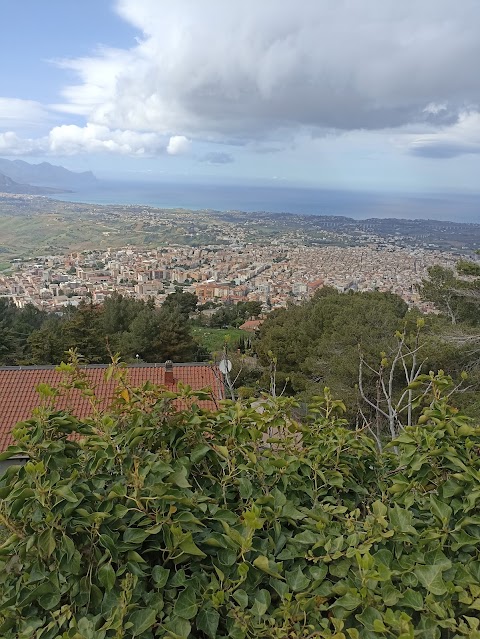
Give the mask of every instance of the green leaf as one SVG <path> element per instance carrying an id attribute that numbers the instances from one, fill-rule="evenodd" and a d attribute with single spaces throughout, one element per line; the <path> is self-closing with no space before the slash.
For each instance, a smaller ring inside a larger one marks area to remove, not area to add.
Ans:
<path id="1" fill-rule="evenodd" d="M 196 464 L 202 460 L 205 456 L 211 449 L 210 446 L 206 445 L 198 445 L 191 451 L 190 455 L 190 459 L 192 463 Z"/>
<path id="2" fill-rule="evenodd" d="M 442 578 L 442 566 L 431 565 L 429 566 L 417 566 L 413 571 L 422 585 L 431 593 L 437 595 L 442 595 L 447 592 L 447 588 Z"/>
<path id="3" fill-rule="evenodd" d="M 205 608 L 200 611 L 197 617 L 196 621 L 196 625 L 198 629 L 206 634 L 211 639 L 216 639 L 217 631 L 220 619 L 220 615 L 215 609 L 211 608 Z"/>
<path id="4" fill-rule="evenodd" d="M 179 548 L 185 553 L 194 556 L 202 557 L 203 559 L 207 555 L 202 551 L 198 547 L 194 542 L 191 533 L 189 533 L 186 539 L 180 543 Z"/>
<path id="5" fill-rule="evenodd" d="M 440 490 L 440 492 L 444 499 L 449 499 L 454 496 L 462 493 L 464 489 L 462 485 L 450 477 L 443 485 Z"/>
<path id="6" fill-rule="evenodd" d="M 288 585 L 292 591 L 297 592 L 306 590 L 310 583 L 310 580 L 303 572 L 299 565 L 297 568 L 291 571 L 286 571 L 286 580 Z"/>
<path id="7" fill-rule="evenodd" d="M 233 593 L 233 597 L 238 604 L 243 608 L 247 608 L 248 607 L 249 599 L 247 594 L 244 590 L 240 589 L 238 590 L 237 590 Z"/>
<path id="8" fill-rule="evenodd" d="M 152 577 L 154 581 L 157 588 L 161 589 L 167 584 L 168 578 L 170 574 L 170 570 L 157 565 L 152 570 Z"/>
<path id="9" fill-rule="evenodd" d="M 448 523 L 453 511 L 449 505 L 442 501 L 432 494 L 430 496 L 431 510 L 434 515 L 444 524 Z"/>
<path id="10" fill-rule="evenodd" d="M 253 488 L 252 484 L 250 480 L 246 478 L 240 478 L 239 481 L 239 493 L 242 499 L 249 499 L 251 496 L 253 492 Z"/>
<path id="11" fill-rule="evenodd" d="M 180 488 L 190 488 L 191 486 L 187 479 L 188 472 L 185 467 L 181 467 L 180 469 L 170 474 L 167 481 L 174 484 Z"/>
<path id="12" fill-rule="evenodd" d="M 332 604 L 332 608 L 339 606 L 345 609 L 345 610 L 352 611 L 358 607 L 362 603 L 362 599 L 358 593 L 359 592 L 349 592 L 344 595 L 340 597 Z"/>
<path id="13" fill-rule="evenodd" d="M 139 544 L 143 543 L 148 536 L 150 536 L 148 532 L 142 529 L 136 528 L 128 528 L 124 533 L 123 540 L 128 543 Z"/>
<path id="14" fill-rule="evenodd" d="M 399 532 L 409 534 L 416 535 L 418 534 L 416 530 L 412 525 L 413 521 L 413 517 L 410 511 L 402 508 L 397 504 L 394 507 L 389 509 L 389 518 L 391 526 L 397 534 Z"/>
<path id="15" fill-rule="evenodd" d="M 405 607 L 411 608 L 418 611 L 422 610 L 424 606 L 423 598 L 420 592 L 408 588 L 403 594 L 401 601 L 401 605 Z"/>
<path id="16" fill-rule="evenodd" d="M 38 539 L 38 543 L 40 554 L 44 557 L 50 557 L 56 548 L 56 544 L 54 536 L 52 529 L 45 529 L 40 535 Z"/>
<path id="17" fill-rule="evenodd" d="M 271 602 L 270 594 L 267 590 L 263 589 L 256 594 L 253 606 L 252 605 L 251 612 L 253 616 L 259 617 L 263 616 L 266 612 Z"/>
<path id="18" fill-rule="evenodd" d="M 300 520 L 305 518 L 305 515 L 298 510 L 290 501 L 287 501 L 282 509 L 282 517 L 283 517 L 295 520 Z"/>
<path id="19" fill-rule="evenodd" d="M 131 630 L 133 637 L 141 635 L 145 631 L 153 626 L 156 620 L 157 611 L 152 608 L 141 608 L 133 612 L 127 620 L 134 625 Z"/>
<path id="20" fill-rule="evenodd" d="M 229 460 L 229 452 L 227 447 L 222 445 L 218 445 L 214 447 L 218 454 L 225 459 Z"/>
<path id="21" fill-rule="evenodd" d="M 381 613 L 377 610 L 368 606 L 364 611 L 360 614 L 355 615 L 355 618 L 362 623 L 365 628 L 370 631 L 374 631 L 374 626 L 375 622 L 383 622 Z"/>
<path id="22" fill-rule="evenodd" d="M 69 486 L 62 486 L 57 488 L 53 492 L 54 494 L 71 503 L 75 503 L 79 501 L 79 500 L 75 494 Z"/>
<path id="23" fill-rule="evenodd" d="M 22 448 L 18 446 L 10 446 L 6 451 L 1 453 L 0 456 L 0 461 L 8 460 L 9 459 L 13 456 L 15 455 L 22 454 L 26 456 L 26 454 Z"/>
<path id="24" fill-rule="evenodd" d="M 189 586 L 182 592 L 181 592 L 176 601 L 174 607 L 174 614 L 179 617 L 189 620 L 195 617 L 198 610 L 198 606 L 196 602 L 196 595 L 194 587 Z"/>
<path id="25" fill-rule="evenodd" d="M 271 587 L 278 593 L 281 598 L 285 597 L 289 591 L 288 585 L 283 581 L 278 580 L 280 579 L 271 579 L 270 582 Z"/>
<path id="26" fill-rule="evenodd" d="M 169 633 L 168 637 L 175 639 L 187 639 L 190 637 L 191 629 L 191 624 L 186 619 L 175 617 L 166 625 L 166 627 Z"/>
<path id="27" fill-rule="evenodd" d="M 456 552 L 461 548 L 465 546 L 471 546 L 474 548 L 476 548 L 478 544 L 478 537 L 469 535 L 466 531 L 462 530 L 460 531 L 451 533 L 451 537 L 456 541 L 451 546 L 452 551 Z"/>
<path id="28" fill-rule="evenodd" d="M 373 622 L 373 628 L 374 632 L 383 632 L 387 630 L 387 629 L 384 623 L 381 619 L 375 619 Z"/>
<path id="29" fill-rule="evenodd" d="M 268 558 L 265 556 L 259 556 L 253 561 L 253 565 L 260 570 L 274 577 L 282 579 L 282 575 L 277 571 L 276 571 L 274 567 L 271 567 Z"/>
<path id="30" fill-rule="evenodd" d="M 58 606 L 61 599 L 61 596 L 59 592 L 49 592 L 39 597 L 38 601 L 41 607 L 47 610 L 51 610 Z"/>
<path id="31" fill-rule="evenodd" d="M 298 543 L 306 545 L 312 545 L 316 543 L 319 539 L 319 534 L 310 530 L 306 530 L 294 536 L 292 540 L 294 543 Z"/>
<path id="32" fill-rule="evenodd" d="M 98 578 L 101 585 L 108 591 L 112 589 L 115 583 L 116 578 L 116 574 L 110 562 L 101 566 L 98 571 Z"/>

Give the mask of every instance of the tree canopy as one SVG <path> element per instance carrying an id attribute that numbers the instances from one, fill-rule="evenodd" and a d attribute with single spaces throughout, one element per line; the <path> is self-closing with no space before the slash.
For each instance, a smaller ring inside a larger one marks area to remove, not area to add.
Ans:
<path id="1" fill-rule="evenodd" d="M 436 265 L 428 269 L 428 278 L 424 279 L 419 288 L 423 300 L 434 302 L 436 308 L 448 317 L 452 324 L 465 323 L 476 327 L 480 326 L 480 264 L 463 260 L 457 264 L 457 276 L 453 270 Z"/>
<path id="2" fill-rule="evenodd" d="M 30 305 L 20 309 L 8 301 L 0 300 L 0 364 L 16 365 L 41 364 L 59 364 L 65 357 L 65 353 L 76 347 L 88 363 L 108 363 L 111 353 L 120 352 L 124 360 L 131 361 L 138 357 L 147 362 L 171 360 L 178 361 L 194 361 L 205 354 L 191 335 L 191 328 L 186 309 L 197 303 L 190 294 L 180 293 L 173 302 L 156 309 L 153 300 L 145 302 L 115 294 L 107 298 L 102 305 L 83 302 L 78 307 L 68 306 L 61 313 L 45 313 Z"/>
<path id="3" fill-rule="evenodd" d="M 349 404 L 355 401 L 355 386 L 358 382 L 359 346 L 374 363 L 378 360 L 380 352 L 388 350 L 393 344 L 395 331 L 402 328 L 407 316 L 408 307 L 399 297 L 388 293 L 353 293 L 343 294 L 326 287 L 320 291 L 310 300 L 300 305 L 293 305 L 270 314 L 261 327 L 259 340 L 255 347 L 262 362 L 267 366 L 271 355 L 275 356 L 280 385 L 288 378 L 287 391 L 292 392 L 306 392 L 311 395 L 326 385 L 335 393 L 349 398 Z"/>

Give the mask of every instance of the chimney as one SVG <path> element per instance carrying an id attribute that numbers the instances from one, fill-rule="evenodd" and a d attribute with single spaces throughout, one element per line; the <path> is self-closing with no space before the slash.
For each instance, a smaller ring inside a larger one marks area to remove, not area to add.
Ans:
<path id="1" fill-rule="evenodd" d="M 173 385 L 174 383 L 173 370 L 173 363 L 170 359 L 165 362 L 165 379 L 164 381 L 165 385 Z"/>

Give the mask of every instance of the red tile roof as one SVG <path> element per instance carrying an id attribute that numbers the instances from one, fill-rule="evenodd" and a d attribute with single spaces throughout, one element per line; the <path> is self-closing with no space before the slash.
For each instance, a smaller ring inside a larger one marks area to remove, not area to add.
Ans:
<path id="1" fill-rule="evenodd" d="M 35 366 L 33 367 L 0 367 L 0 452 L 4 451 L 12 442 L 11 432 L 16 423 L 31 418 L 33 409 L 40 405 L 40 397 L 36 389 L 41 382 L 56 388 L 65 377 L 52 366 Z M 175 390 L 178 381 L 187 384 L 194 390 L 210 388 L 215 400 L 222 399 L 224 395 L 219 372 L 208 365 L 195 363 L 191 364 L 173 364 L 174 385 L 168 385 L 169 390 Z M 156 385 L 165 385 L 165 364 L 136 364 L 128 366 L 127 379 L 129 387 L 138 387 L 149 381 Z M 94 389 L 97 397 L 102 400 L 101 405 L 105 408 L 112 398 L 117 381 L 105 381 L 106 365 L 93 365 L 82 367 Z M 79 418 L 88 416 L 91 412 L 91 405 L 87 398 L 81 395 L 80 390 L 68 390 L 68 395 L 57 398 L 56 407 L 60 409 L 69 408 Z M 203 408 L 215 410 L 215 401 L 211 400 L 197 402 Z"/>
<path id="2" fill-rule="evenodd" d="M 260 320 L 248 320 L 243 323 L 239 328 L 242 330 L 246 331 L 255 332 L 262 324 L 264 320 L 262 319 L 258 319 Z"/>

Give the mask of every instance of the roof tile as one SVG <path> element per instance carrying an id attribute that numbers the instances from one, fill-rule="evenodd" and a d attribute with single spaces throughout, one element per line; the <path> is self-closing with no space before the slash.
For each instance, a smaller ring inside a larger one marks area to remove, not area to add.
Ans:
<path id="1" fill-rule="evenodd" d="M 36 389 L 41 382 L 55 387 L 63 380 L 62 374 L 52 366 L 43 367 L 0 367 L 0 452 L 4 451 L 12 442 L 11 431 L 16 424 L 31 417 L 33 409 L 40 405 L 40 397 Z M 208 365 L 194 363 L 190 364 L 173 364 L 174 385 L 170 389 L 175 390 L 178 382 L 189 385 L 194 391 L 211 387 L 213 396 L 217 400 L 223 398 L 224 394 L 219 372 Z M 165 368 L 164 364 L 139 364 L 128 366 L 127 378 L 130 385 L 137 388 L 148 380 L 157 385 L 164 385 Z M 106 407 L 112 398 L 116 382 L 105 380 L 106 364 L 82 367 L 95 390 L 97 397 L 101 399 L 101 407 Z M 91 412 L 91 404 L 78 390 L 70 390 L 67 395 L 57 398 L 56 407 L 61 409 L 68 408 L 79 418 L 88 416 Z M 201 407 L 208 409 L 215 409 L 215 401 L 198 401 Z M 180 409 L 185 407 L 179 404 Z"/>

